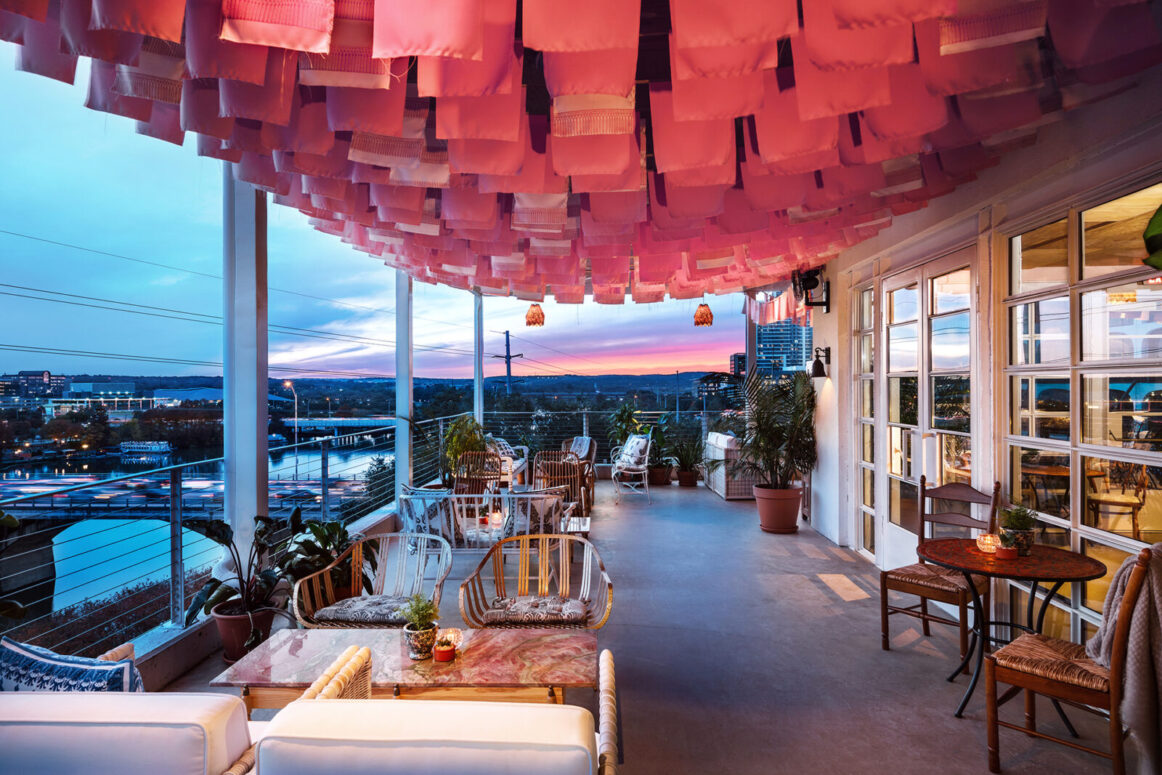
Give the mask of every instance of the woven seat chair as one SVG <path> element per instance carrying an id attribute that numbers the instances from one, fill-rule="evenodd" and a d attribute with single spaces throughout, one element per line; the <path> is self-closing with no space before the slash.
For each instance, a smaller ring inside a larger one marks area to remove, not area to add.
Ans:
<path id="1" fill-rule="evenodd" d="M 612 477 L 615 488 L 615 500 L 619 503 L 622 487 L 637 492 L 644 491 L 650 503 L 648 473 L 648 464 L 650 449 L 652 442 L 652 430 L 647 435 L 631 434 L 623 445 L 616 447 L 611 451 Z"/>
<path id="2" fill-rule="evenodd" d="M 958 627 L 960 656 L 968 654 L 969 628 L 967 612 L 972 597 L 963 573 L 920 561 L 914 564 L 880 572 L 882 650 L 890 650 L 889 616 L 896 613 L 921 619 L 923 635 L 930 636 L 930 623 L 934 622 Z M 928 489 L 926 479 L 923 475 L 920 480 L 919 499 L 919 541 L 928 539 L 928 524 L 939 524 L 991 531 L 999 503 L 1000 482 L 996 483 L 991 497 L 965 484 L 955 483 Z M 928 499 L 988 506 L 988 519 L 981 521 L 961 512 L 928 513 Z M 958 606 L 957 621 L 928 611 L 928 601 L 932 601 Z M 990 610 L 990 586 L 988 578 L 976 576 L 972 579 L 983 600 L 983 608 L 986 618 Z M 888 600 L 889 592 L 894 591 L 919 596 L 919 602 L 910 606 L 892 606 Z M 987 618 L 981 631 L 988 633 Z"/>
<path id="3" fill-rule="evenodd" d="M 300 699 L 371 699 L 371 653 L 368 647 L 359 647 L 352 645 L 347 648 L 313 683 L 303 694 Z"/>
<path id="4" fill-rule="evenodd" d="M 301 626 L 308 628 L 400 628 L 406 623 L 400 610 L 412 594 L 424 593 L 438 608 L 444 583 L 451 567 L 452 553 L 451 545 L 443 536 L 418 533 L 374 534 L 354 543 L 326 568 L 302 578 L 294 584 L 292 598 L 294 614 Z M 370 590 L 365 595 L 363 572 L 367 563 L 374 567 Z M 339 570 L 350 557 L 350 564 L 338 572 L 341 578 L 334 578 L 331 570 Z M 373 557 L 374 563 L 364 562 Z"/>
<path id="5" fill-rule="evenodd" d="M 1137 557 L 1118 610 L 1114 629 L 1110 668 L 1103 668 L 1087 656 L 1085 646 L 1039 634 L 1025 633 L 1009 644 L 986 656 L 985 668 L 987 736 L 989 770 L 1000 773 L 999 748 L 999 727 L 1004 727 L 1111 759 L 1114 774 L 1125 775 L 1124 732 L 1121 721 L 1121 703 L 1131 621 L 1153 551 L 1142 549 Z M 1036 730 L 1035 694 L 1042 694 L 1088 711 L 1109 713 L 1110 752 L 1084 746 Z M 1025 726 L 998 720 L 998 708 L 1024 689 L 1025 695 Z M 1010 688 L 998 699 L 997 683 L 1009 684 Z"/>
<path id="6" fill-rule="evenodd" d="M 402 484 L 398 510 L 403 532 L 443 536 L 455 548 L 462 543 L 462 535 L 456 519 L 456 507 L 451 489 L 439 489 L 419 488 Z"/>
<path id="7" fill-rule="evenodd" d="M 585 509 L 582 516 L 588 516 L 595 501 L 596 461 L 597 445 L 595 439 L 587 436 L 576 436 L 571 439 L 562 442 L 561 450 L 571 452 L 579 458 L 582 466 L 583 485 L 586 492 Z"/>
<path id="8" fill-rule="evenodd" d="M 537 534 L 504 539 L 493 546 L 477 567 L 460 586 L 460 608 L 463 619 L 471 627 L 600 629 L 609 620 L 613 599 L 612 583 L 594 546 L 587 540 L 576 536 Z M 572 551 L 583 551 L 580 579 L 571 578 L 569 559 Z M 486 577 L 486 571 L 491 571 L 491 578 Z"/>
<path id="9" fill-rule="evenodd" d="M 585 488 L 585 476 L 582 461 L 573 453 L 566 450 L 548 450 L 537 453 L 534 459 L 533 472 L 533 485 L 537 488 L 566 487 L 568 494 L 566 498 L 568 502 L 577 504 L 582 515 L 587 514 L 587 494 Z"/>
<path id="10" fill-rule="evenodd" d="M 503 466 L 500 455 L 491 451 L 472 451 L 462 453 L 457 461 L 454 477 L 455 482 L 454 491 L 459 494 L 480 494 L 497 490 L 503 475 Z"/>

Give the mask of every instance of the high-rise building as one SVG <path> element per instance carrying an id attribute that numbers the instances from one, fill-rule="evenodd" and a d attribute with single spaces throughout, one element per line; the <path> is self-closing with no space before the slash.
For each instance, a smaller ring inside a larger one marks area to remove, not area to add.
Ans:
<path id="1" fill-rule="evenodd" d="M 807 326 L 801 326 L 789 320 L 782 320 L 774 323 L 756 326 L 756 369 L 771 376 L 777 376 L 787 372 L 804 370 L 812 352 L 812 329 Z"/>
<path id="2" fill-rule="evenodd" d="M 742 353 L 735 353 L 730 356 L 730 372 L 734 377 L 739 377 L 745 376 L 746 370 L 746 352 Z"/>
<path id="3" fill-rule="evenodd" d="M 68 377 L 52 375 L 49 371 L 20 371 L 15 376 L 15 380 L 20 389 L 21 393 L 24 397 L 44 397 L 61 396 L 66 385 L 69 381 Z"/>

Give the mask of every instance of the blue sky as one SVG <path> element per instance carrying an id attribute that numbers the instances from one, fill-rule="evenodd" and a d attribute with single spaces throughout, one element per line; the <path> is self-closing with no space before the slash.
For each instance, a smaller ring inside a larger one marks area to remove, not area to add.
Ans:
<path id="1" fill-rule="evenodd" d="M 88 79 L 88 60 L 81 58 L 74 87 L 14 70 L 16 46 L 0 42 L 0 147 L 5 148 L 0 174 L 0 294 L 0 345 L 73 350 L 214 363 L 221 361 L 221 283 L 221 163 L 196 156 L 193 135 L 180 147 L 135 134 L 132 121 L 83 108 Z M 269 209 L 269 323 L 362 338 L 356 341 L 302 337 L 271 331 L 270 348 L 274 376 L 317 369 L 388 377 L 394 373 L 394 272 L 374 259 L 310 228 L 300 212 L 272 204 Z M 504 328 L 521 337 L 513 346 L 541 363 L 515 363 L 514 373 L 635 373 L 727 368 L 730 353 L 743 349 L 742 296 L 706 297 L 716 316 L 712 329 L 692 327 L 697 300 L 621 306 L 545 304 L 546 327 L 526 330 L 523 320 L 528 304 L 515 299 L 485 299 L 486 352 L 502 353 Z M 427 347 L 472 350 L 472 299 L 465 291 L 415 284 L 415 367 L 419 376 L 472 377 L 471 359 L 462 353 L 421 349 Z M 192 374 L 221 373 L 215 366 L 118 360 L 86 356 L 0 351 L 0 372 L 39 368 L 62 373 Z M 148 316 L 79 305 L 110 305 L 108 301 L 176 310 L 138 309 Z M 45 290 L 74 296 L 47 302 L 19 296 L 45 297 Z M 486 374 L 503 374 L 503 362 L 488 360 Z M 174 268 L 157 267 L 91 251 L 164 264 Z M 207 320 L 177 320 L 154 315 L 188 318 L 191 312 Z M 79 250 L 41 240 L 87 248 Z"/>

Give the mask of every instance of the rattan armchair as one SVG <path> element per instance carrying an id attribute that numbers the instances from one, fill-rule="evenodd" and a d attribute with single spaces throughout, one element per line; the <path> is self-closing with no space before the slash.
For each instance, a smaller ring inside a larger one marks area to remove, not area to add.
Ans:
<path id="1" fill-rule="evenodd" d="M 493 546 L 477 567 L 460 586 L 460 608 L 463 619 L 471 627 L 546 627 L 601 629 L 609 619 L 613 600 L 613 585 L 596 550 L 588 540 L 577 536 L 536 534 L 504 539 Z M 583 550 L 581 573 L 575 584 L 571 572 L 570 555 L 577 549 Z"/>
<path id="2" fill-rule="evenodd" d="M 568 451 L 578 456 L 582 464 L 585 490 L 587 495 L 586 508 L 584 516 L 588 515 L 595 501 L 596 465 L 597 445 L 594 438 L 586 436 L 576 436 L 571 439 L 563 441 L 561 447 L 562 451 Z"/>
<path id="3" fill-rule="evenodd" d="M 297 581 L 293 588 L 292 603 L 294 614 L 301 626 L 308 628 L 401 628 L 406 622 L 399 610 L 412 594 L 423 593 L 439 606 L 443 585 L 450 570 L 452 558 L 451 544 L 441 536 L 418 533 L 374 534 L 354 543 L 330 565 Z M 369 594 L 362 594 L 364 569 L 368 566 L 374 569 Z"/>
<path id="4" fill-rule="evenodd" d="M 504 468 L 500 455 L 493 451 L 472 451 L 462 453 L 458 458 L 454 475 L 455 484 L 454 489 L 455 493 L 472 494 L 480 494 L 496 490 L 499 486 L 504 474 Z"/>
<path id="5" fill-rule="evenodd" d="M 567 491 L 566 501 L 577 504 L 581 516 L 587 515 L 589 510 L 589 501 L 586 487 L 584 463 L 571 451 L 548 450 L 537 453 L 534 459 L 533 472 L 533 486 L 539 488 L 564 487 Z"/>

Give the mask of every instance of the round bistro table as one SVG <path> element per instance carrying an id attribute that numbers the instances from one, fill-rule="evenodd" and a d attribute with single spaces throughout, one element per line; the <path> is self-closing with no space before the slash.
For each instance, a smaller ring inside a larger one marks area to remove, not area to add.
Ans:
<path id="1" fill-rule="evenodd" d="M 1037 544 L 1033 544 L 1031 555 L 1014 559 L 997 559 L 996 555 L 979 551 L 974 539 L 950 538 L 924 540 L 917 548 L 917 555 L 926 562 L 963 572 L 972 597 L 974 614 L 973 635 L 968 652 L 948 680 L 952 680 L 961 673 L 975 654 L 975 664 L 971 680 L 955 713 L 956 718 L 961 716 L 979 681 L 986 646 L 992 640 L 991 633 L 981 630 L 985 619 L 981 598 L 972 580 L 973 575 L 1017 581 L 1031 582 L 1024 625 L 1013 622 L 989 623 L 1005 625 L 1033 633 L 1041 633 L 1048 606 L 1062 585 L 1068 582 L 1081 582 L 1100 578 L 1107 573 L 1107 568 L 1098 560 L 1073 551 Z M 1034 606 L 1041 583 L 1050 587 L 1034 617 Z M 1059 705 L 1054 701 L 1054 706 L 1071 733 L 1076 737 L 1076 733 Z"/>

